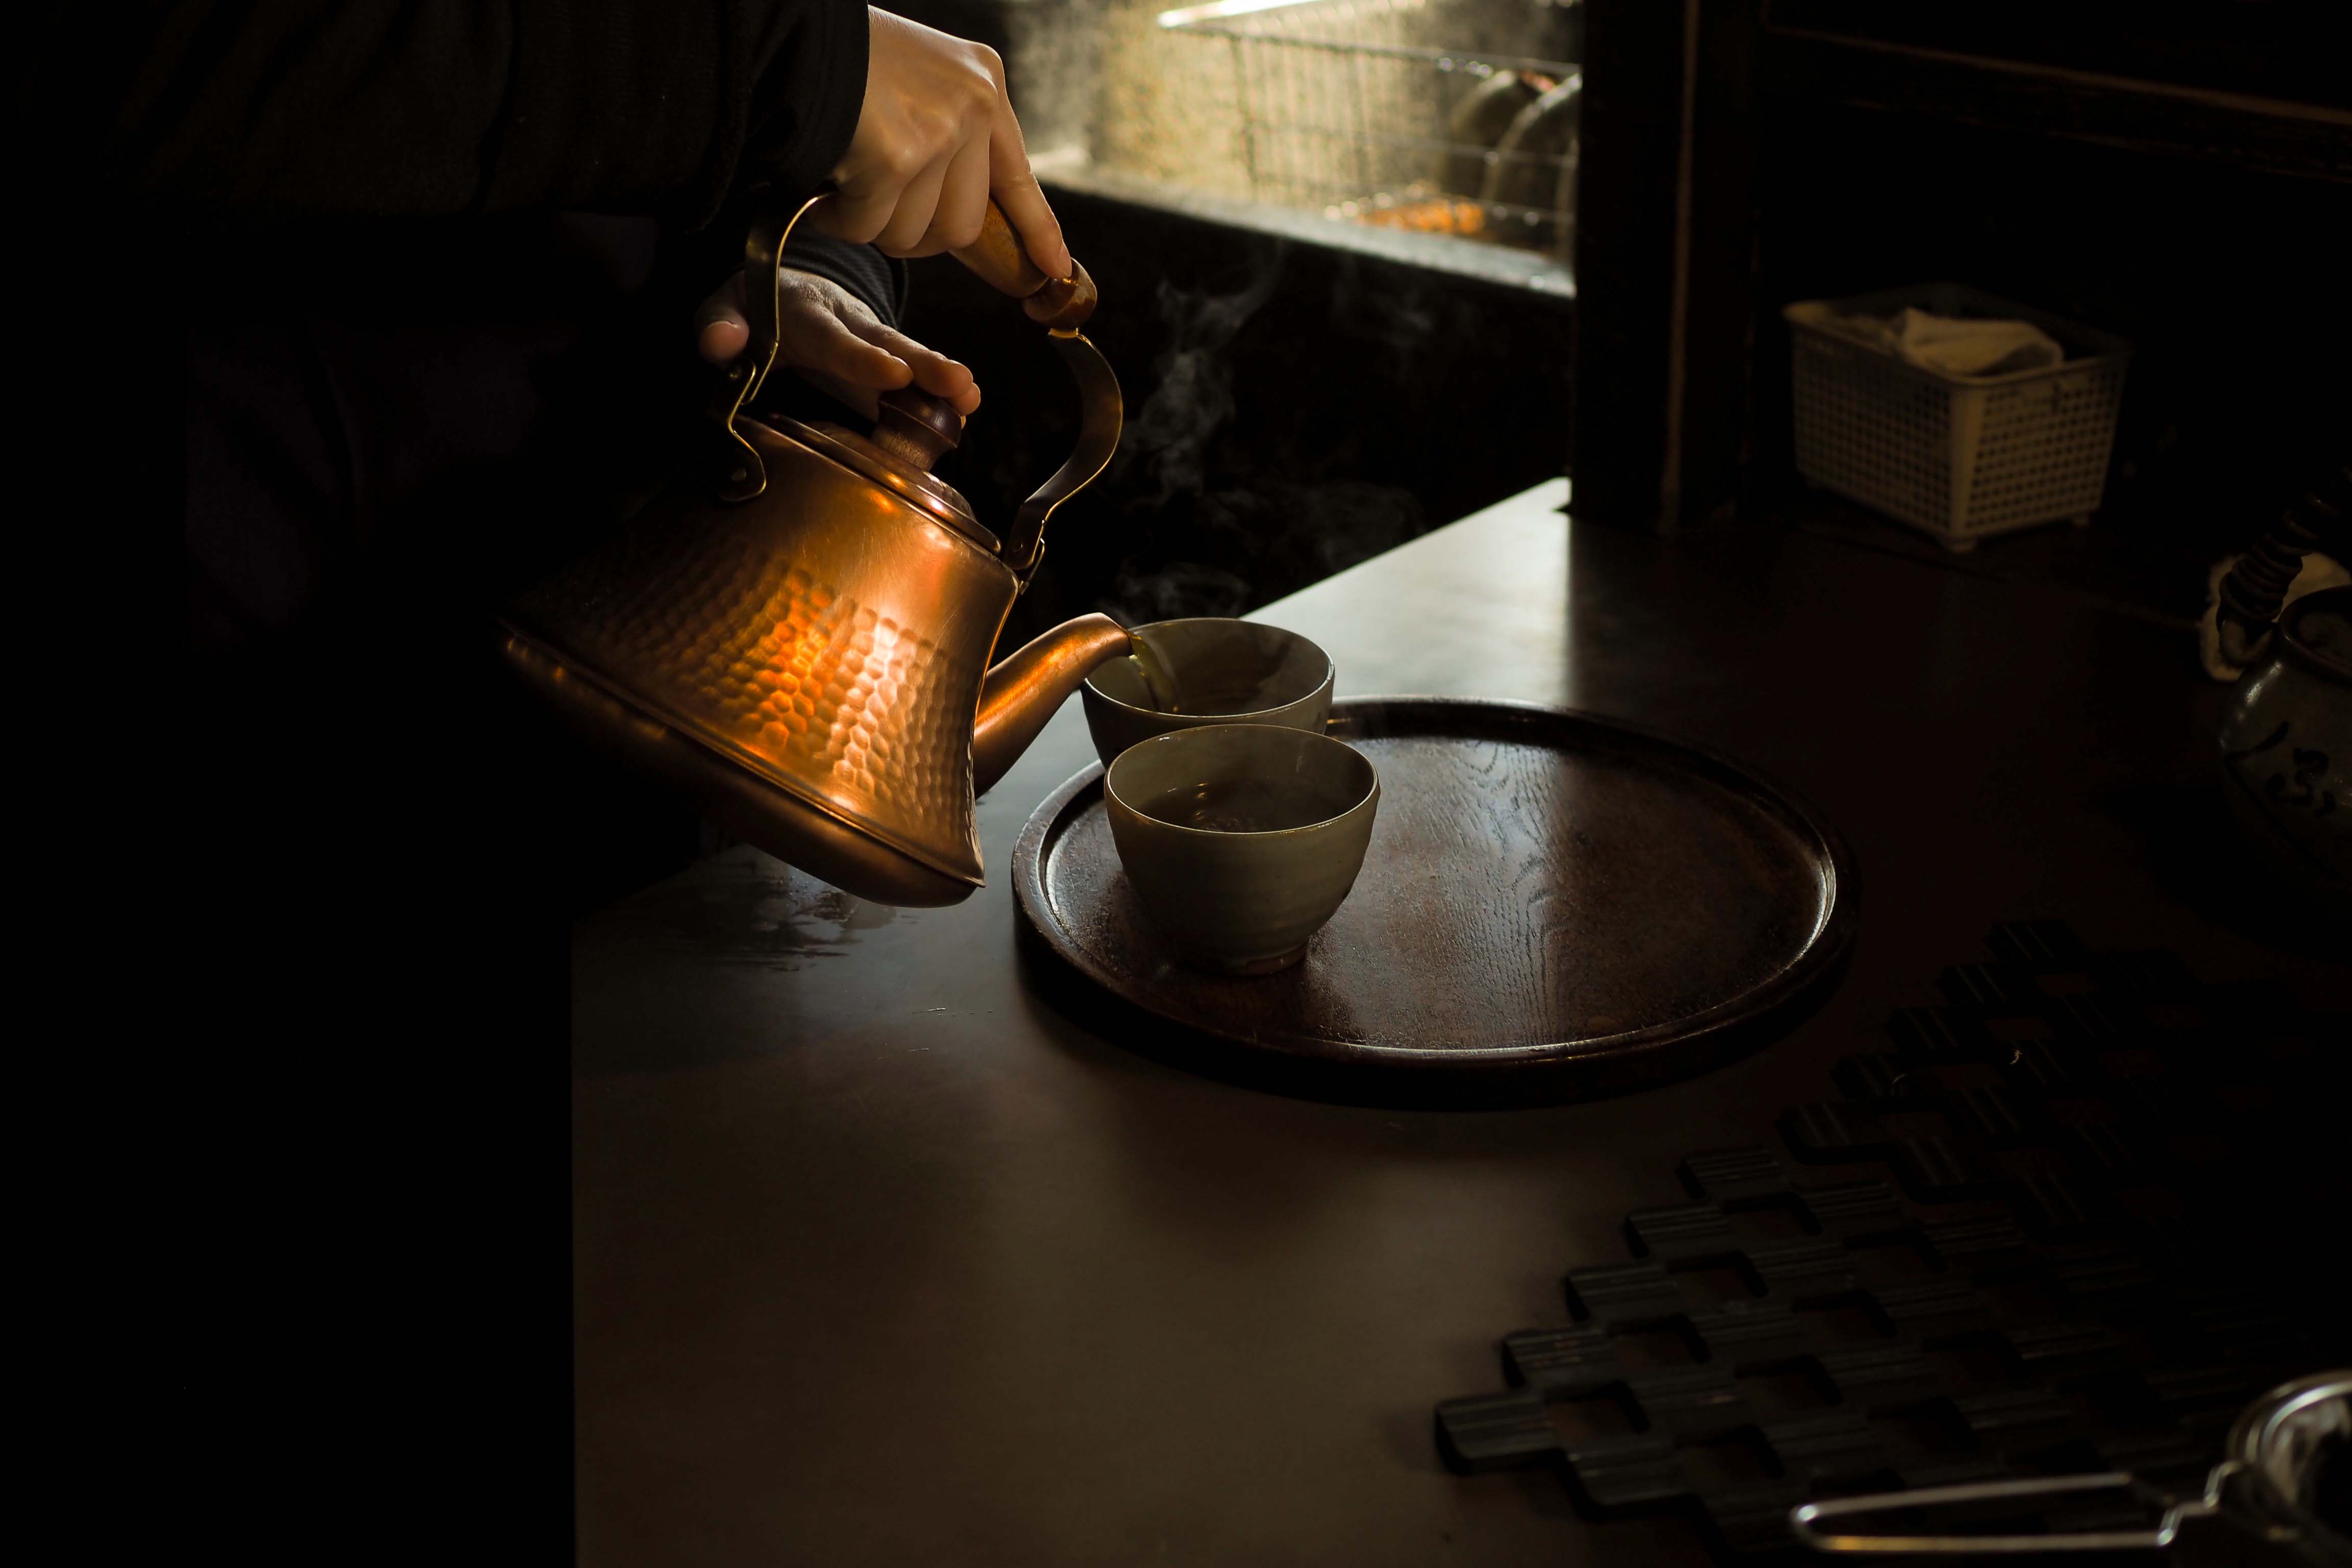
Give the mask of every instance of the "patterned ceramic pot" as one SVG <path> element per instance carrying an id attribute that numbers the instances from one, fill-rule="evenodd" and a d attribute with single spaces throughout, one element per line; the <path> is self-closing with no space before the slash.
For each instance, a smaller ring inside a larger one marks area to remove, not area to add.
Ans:
<path id="1" fill-rule="evenodd" d="M 2250 843 L 2286 883 L 2340 913 L 2352 914 L 2352 589 L 2332 589 L 2307 595 L 2288 605 L 2263 657 L 2248 669 L 2232 691 L 2218 744 L 2231 805 Z"/>

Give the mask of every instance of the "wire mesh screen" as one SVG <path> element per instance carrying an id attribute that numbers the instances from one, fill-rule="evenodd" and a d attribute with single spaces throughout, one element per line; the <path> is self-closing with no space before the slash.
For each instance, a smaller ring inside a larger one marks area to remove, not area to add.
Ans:
<path id="1" fill-rule="evenodd" d="M 1105 98 L 1093 155 L 1107 167 L 1185 188 L 1381 226 L 1522 247 L 1565 261 L 1573 241 L 1581 12 L 1572 0 L 1223 0 L 1151 16 L 1150 27 L 1114 28 L 1099 84 Z"/>

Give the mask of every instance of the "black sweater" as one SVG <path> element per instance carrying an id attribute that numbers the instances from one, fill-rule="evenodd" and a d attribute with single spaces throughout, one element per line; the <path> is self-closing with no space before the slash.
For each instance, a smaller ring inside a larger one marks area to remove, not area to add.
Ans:
<path id="1" fill-rule="evenodd" d="M 72 149 L 77 194 L 103 210 L 129 211 L 182 258 L 191 292 L 226 305 L 241 296 L 331 307 L 363 292 L 373 307 L 462 313 L 520 288 L 562 294 L 580 278 L 543 270 L 545 214 L 569 210 L 659 218 L 707 289 L 726 273 L 748 213 L 795 202 L 817 189 L 846 149 L 864 100 L 868 29 L 859 0 L 281 0 L 261 5 L 180 0 L 107 20 L 50 53 L 25 83 L 47 149 Z M 872 250 L 810 237 L 794 241 L 794 263 L 848 286 L 887 319 L 896 314 L 904 272 Z"/>
<path id="2" fill-rule="evenodd" d="M 203 623 L 251 628 L 291 624 L 366 539 L 411 540 L 419 554 L 459 563 L 474 540 L 541 515 L 559 520 L 666 468 L 710 391 L 692 348 L 692 306 L 739 264 L 746 218 L 796 203 L 818 186 L 847 149 L 864 98 L 869 24 L 861 0 L 220 0 L 106 7 L 43 9 L 30 26 L 51 36 L 12 59 L 20 158 L 58 187 L 55 203 L 27 202 L 26 247 L 63 259 L 60 318 L 131 321 L 143 384 L 187 387 L 185 536 Z M 874 250 L 810 237 L 793 241 L 793 265 L 835 279 L 895 321 L 905 272 Z M 494 478 L 510 469 L 530 504 L 501 510 Z M 175 335 L 185 342 L 184 377 L 165 369 Z M 541 479 L 552 474 L 582 493 L 559 501 Z"/>
<path id="3" fill-rule="evenodd" d="M 415 218 L 548 208 L 655 214 L 697 226 L 713 217 L 730 191 L 751 197 L 813 192 L 846 149 L 864 94 L 867 43 L 866 8 L 856 0 L 285 0 L 261 5 L 184 0 L 157 8 L 148 27 L 126 21 L 92 80 L 100 180 L 128 197 L 171 206 L 263 217 Z"/>

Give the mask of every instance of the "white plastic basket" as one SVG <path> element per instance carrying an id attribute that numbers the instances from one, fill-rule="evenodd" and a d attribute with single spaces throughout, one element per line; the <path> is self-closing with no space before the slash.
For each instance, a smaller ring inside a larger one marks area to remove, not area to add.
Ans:
<path id="1" fill-rule="evenodd" d="M 2129 353 L 2126 341 L 1959 285 L 1938 283 L 1819 302 L 1835 313 L 1887 316 L 1913 307 L 1944 316 L 2024 320 L 2052 336 L 2068 353 L 2061 364 L 1989 377 L 1960 377 L 1931 371 L 1796 318 L 1805 304 L 1787 307 L 1791 331 L 1796 468 L 1803 478 L 1929 533 L 1958 552 L 1984 537 L 2062 520 L 2085 524 L 2102 499 Z"/>

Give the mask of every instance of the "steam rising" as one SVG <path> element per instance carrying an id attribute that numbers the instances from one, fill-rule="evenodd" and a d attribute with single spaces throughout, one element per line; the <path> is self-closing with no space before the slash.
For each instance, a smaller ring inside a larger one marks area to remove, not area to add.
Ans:
<path id="1" fill-rule="evenodd" d="M 1196 616 L 1234 616 L 1416 536 L 1427 528 L 1418 500 L 1402 489 L 1359 481 L 1312 483 L 1250 475 L 1251 485 L 1218 484 L 1218 438 L 1237 413 L 1229 348 L 1276 291 L 1284 271 L 1279 250 L 1243 289 L 1230 293 L 1188 290 L 1160 283 L 1157 308 L 1170 335 L 1154 365 L 1155 384 L 1125 430 L 1111 478 L 1130 496 L 1122 519 L 1135 542 L 1100 606 L 1129 624 Z M 1426 337 L 1428 323 L 1407 320 L 1381 335 L 1400 365 Z"/>
<path id="2" fill-rule="evenodd" d="M 1278 252 L 1276 260 L 1238 293 L 1221 295 L 1181 289 L 1162 279 L 1157 289 L 1158 312 L 1170 330 L 1169 343 L 1155 362 L 1156 385 L 1123 432 L 1115 478 L 1139 461 L 1156 487 L 1149 505 L 1156 510 L 1179 494 L 1200 494 L 1205 479 L 1204 456 L 1211 438 L 1235 413 L 1231 370 L 1223 355 L 1241 329 L 1272 297 L 1282 273 Z"/>
<path id="3" fill-rule="evenodd" d="M 1154 307 L 1167 334 L 1139 406 L 1133 404 L 1106 487 L 1118 493 L 1125 552 L 1099 606 L 1130 624 L 1186 616 L 1235 616 L 1426 531 L 1421 502 L 1402 489 L 1354 480 L 1315 483 L 1290 477 L 1307 462 L 1328 465 L 1331 453 L 1262 452 L 1267 431 L 1237 440 L 1234 346 L 1282 286 L 1287 246 L 1276 245 L 1241 288 L 1226 293 L 1158 283 Z M 1050 181 L 1057 168 L 1108 170 L 1181 189 L 1252 195 L 1234 51 L 1223 42 L 1162 31 L 1156 15 L 1180 0 L 1031 0 L 1010 12 L 1014 89 L 1033 159 Z M 1401 29 L 1439 28 L 1450 42 L 1499 25 L 1517 37 L 1531 6 L 1548 9 L 1552 0 L 1342 0 L 1300 10 L 1301 22 L 1369 39 L 1411 41 Z M 1368 289 L 1349 267 L 1328 299 L 1313 302 L 1345 336 L 1381 342 L 1388 372 L 1402 377 L 1442 330 L 1441 306 L 1416 289 Z M 1360 62 L 1341 57 L 1284 57 L 1286 64 L 1361 91 Z M 1412 115 L 1431 113 L 1426 86 L 1417 77 Z"/>

